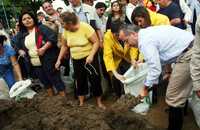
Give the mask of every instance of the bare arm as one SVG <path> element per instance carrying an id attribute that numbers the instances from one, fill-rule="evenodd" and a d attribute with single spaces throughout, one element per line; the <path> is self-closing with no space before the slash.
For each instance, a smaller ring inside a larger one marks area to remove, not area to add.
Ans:
<path id="1" fill-rule="evenodd" d="M 57 61 L 55 65 L 55 68 L 58 70 L 60 66 L 61 62 L 61 61 L 64 57 L 66 54 L 68 50 L 67 43 L 67 41 L 62 38 L 61 41 L 61 48 Z"/>
<path id="2" fill-rule="evenodd" d="M 59 61 L 61 61 L 64 57 L 68 50 L 67 43 L 67 41 L 62 38 L 61 41 L 61 48 L 58 58 Z"/>
<path id="3" fill-rule="evenodd" d="M 44 54 L 48 49 L 52 47 L 52 46 L 51 42 L 47 41 L 46 44 L 37 50 L 38 51 L 38 55 L 43 56 Z"/>
<path id="4" fill-rule="evenodd" d="M 94 58 L 94 56 L 98 50 L 100 45 L 98 38 L 95 32 L 89 39 L 90 42 L 93 43 L 92 51 L 90 52 L 90 56 L 93 56 Z"/>
<path id="5" fill-rule="evenodd" d="M 179 18 L 175 18 L 170 21 L 171 25 L 176 25 L 181 23 L 181 19 Z"/>
<path id="6" fill-rule="evenodd" d="M 94 32 L 90 38 L 89 39 L 89 40 L 93 45 L 92 49 L 89 55 L 86 59 L 86 64 L 91 64 L 93 61 L 94 57 L 98 50 L 100 45 L 98 38 L 95 32 Z"/>
<path id="7" fill-rule="evenodd" d="M 52 47 L 52 46 L 51 42 L 47 41 L 46 44 L 41 48 L 44 49 L 46 51 L 47 50 Z"/>
<path id="8" fill-rule="evenodd" d="M 103 48 L 103 35 L 101 31 L 102 30 L 97 30 L 96 32 L 99 39 L 100 44 L 100 48 Z"/>
<path id="9" fill-rule="evenodd" d="M 18 80 L 22 80 L 22 76 L 20 67 L 15 56 L 11 56 L 10 59 L 13 66 L 13 68 L 17 75 L 18 79 Z"/>

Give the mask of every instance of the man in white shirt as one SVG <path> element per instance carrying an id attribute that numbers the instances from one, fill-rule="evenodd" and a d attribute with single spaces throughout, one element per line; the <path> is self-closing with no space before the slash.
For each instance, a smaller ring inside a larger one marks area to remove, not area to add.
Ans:
<path id="1" fill-rule="evenodd" d="M 191 21 L 192 19 L 192 26 L 191 24 L 192 27 L 192 31 L 194 35 L 195 33 L 195 27 L 197 18 L 200 14 L 200 0 L 188 0 L 188 4 L 192 12 L 192 16 Z"/>
<path id="2" fill-rule="evenodd" d="M 103 34 L 107 31 L 106 30 L 107 17 L 105 16 L 104 15 L 107 7 L 106 7 L 105 3 L 101 2 L 97 2 L 99 3 L 96 3 L 95 7 L 97 15 L 98 15 L 99 19 L 98 20 L 100 24 L 101 22 L 101 30 Z"/>
<path id="3" fill-rule="evenodd" d="M 141 52 L 144 56 L 144 58 L 148 65 L 149 69 L 146 79 L 144 82 L 144 87 L 141 96 L 147 96 L 149 88 L 158 82 L 159 77 L 162 71 L 162 65 L 168 64 L 175 63 L 167 89 L 166 98 L 166 103 L 170 106 L 169 117 L 169 123 L 168 130 L 181 130 L 183 123 L 183 110 L 186 101 L 192 89 L 192 82 L 190 74 L 190 61 L 192 53 L 192 49 L 194 37 L 191 33 L 172 26 L 166 25 L 167 26 L 159 26 L 149 27 L 145 29 L 141 29 L 138 33 L 137 30 L 133 32 L 129 35 L 128 42 L 131 46 L 138 47 Z M 200 91 L 200 88 L 197 90 Z"/>
<path id="4" fill-rule="evenodd" d="M 129 21 L 132 22 L 131 18 L 132 14 L 133 11 L 138 4 L 138 0 L 129 0 L 129 2 L 126 7 L 126 15 Z"/>

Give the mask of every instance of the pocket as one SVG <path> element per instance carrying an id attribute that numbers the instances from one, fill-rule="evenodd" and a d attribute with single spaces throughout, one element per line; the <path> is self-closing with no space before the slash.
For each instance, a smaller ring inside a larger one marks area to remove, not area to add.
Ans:
<path id="1" fill-rule="evenodd" d="M 192 48 L 187 51 L 188 52 L 183 53 L 178 57 L 176 62 L 179 63 L 189 63 L 191 59 L 192 53 Z"/>

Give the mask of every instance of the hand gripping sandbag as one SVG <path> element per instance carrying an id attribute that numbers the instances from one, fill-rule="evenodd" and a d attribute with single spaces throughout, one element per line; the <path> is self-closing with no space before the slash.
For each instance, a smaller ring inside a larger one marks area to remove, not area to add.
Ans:
<path id="1" fill-rule="evenodd" d="M 135 96 L 137 97 L 140 93 L 141 90 L 144 85 L 145 84 L 143 84 L 148 72 L 148 67 L 146 63 L 141 63 L 140 65 L 139 63 L 139 68 L 135 69 L 133 67 L 129 67 L 131 68 L 124 74 L 124 76 L 126 80 L 124 81 L 123 81 L 125 93 L 127 94 L 130 93 L 130 94 Z"/>
<path id="2" fill-rule="evenodd" d="M 140 65 L 139 63 L 139 68 L 135 69 L 132 66 L 124 75 L 124 77 L 127 79 L 123 82 L 124 84 L 124 89 L 126 94 L 130 94 L 137 97 L 140 93 L 141 90 L 144 85 L 144 81 L 147 75 L 148 71 L 148 67 L 146 63 L 141 63 Z M 149 95 L 142 100 L 141 99 L 141 103 L 135 106 L 132 110 L 133 111 L 136 113 L 144 115 L 146 115 L 149 110 L 150 106 L 151 106 L 151 102 L 152 92 L 150 92 Z"/>
<path id="3" fill-rule="evenodd" d="M 200 98 L 195 94 L 197 93 L 193 92 L 191 101 L 189 102 L 190 104 L 190 106 L 192 110 L 195 117 L 196 122 L 199 128 L 200 128 Z"/>
<path id="4" fill-rule="evenodd" d="M 29 88 L 31 84 L 31 80 L 27 79 L 29 80 L 20 81 L 16 82 L 12 87 L 10 90 L 9 94 L 11 98 L 17 97 L 18 98 L 33 98 L 33 96 L 37 93 L 35 92 Z"/>

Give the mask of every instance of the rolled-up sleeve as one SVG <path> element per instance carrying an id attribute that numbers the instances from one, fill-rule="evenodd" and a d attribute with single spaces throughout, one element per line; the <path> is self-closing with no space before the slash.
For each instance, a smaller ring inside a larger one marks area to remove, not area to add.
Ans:
<path id="1" fill-rule="evenodd" d="M 147 86 L 152 86 L 154 84 L 158 84 L 158 80 L 162 70 L 161 68 L 161 64 L 158 50 L 155 46 L 152 45 L 154 44 L 149 43 L 148 44 L 147 43 L 145 47 L 144 45 L 141 49 L 142 52 L 148 65 L 149 69 L 147 76 L 144 82 L 144 85 Z"/>
<path id="2" fill-rule="evenodd" d="M 200 90 L 200 18 L 199 16 L 196 26 L 196 35 L 194 44 L 193 49 L 191 63 L 190 68 L 191 66 L 191 78 L 192 76 L 194 90 L 196 91 Z"/>

